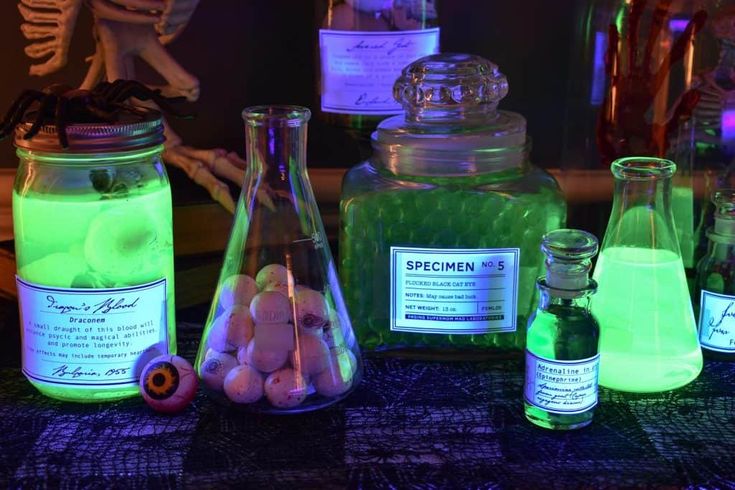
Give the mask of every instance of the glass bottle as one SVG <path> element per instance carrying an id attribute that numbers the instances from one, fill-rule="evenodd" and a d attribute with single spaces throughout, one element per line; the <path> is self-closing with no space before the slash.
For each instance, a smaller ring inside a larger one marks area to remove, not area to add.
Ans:
<path id="1" fill-rule="evenodd" d="M 550 232 L 543 237 L 541 248 L 546 256 L 547 274 L 536 281 L 541 296 L 539 305 L 528 324 L 526 352 L 525 413 L 530 422 L 545 428 L 560 430 L 581 428 L 591 423 L 597 400 L 598 374 L 600 357 L 598 352 L 600 327 L 589 309 L 590 296 L 596 292 L 597 284 L 589 278 L 591 260 L 597 252 L 598 242 L 594 236 L 584 231 L 571 229 L 561 229 Z"/>
<path id="2" fill-rule="evenodd" d="M 172 212 L 170 185 L 161 159 L 163 128 L 160 114 L 151 110 L 141 117 L 128 116 L 115 123 L 69 124 L 66 129 L 70 146 L 61 148 L 55 126 L 47 125 L 32 139 L 23 138 L 31 126 L 30 122 L 17 127 L 15 142 L 20 161 L 13 192 L 13 215 L 22 342 L 23 372 L 32 384 L 47 396 L 69 401 L 94 402 L 137 396 L 140 371 L 149 359 L 160 354 L 176 354 Z"/>
<path id="3" fill-rule="evenodd" d="M 317 0 L 316 15 L 320 26 L 318 51 L 320 72 L 319 94 L 320 98 L 320 118 L 331 125 L 345 128 L 366 139 L 381 120 L 390 115 L 401 114 L 402 108 L 392 97 L 393 83 L 405 66 L 419 58 L 439 52 L 439 32 L 436 0 Z"/>
<path id="4" fill-rule="evenodd" d="M 671 180 L 677 166 L 667 159 L 632 157 L 616 160 L 611 166 L 615 180 L 615 192 L 612 211 L 593 276 L 601 289 L 592 301 L 591 308 L 601 327 L 600 351 L 601 355 L 600 385 L 624 391 L 641 392 L 657 392 L 681 387 L 696 378 L 702 367 L 702 356 L 697 339 L 696 326 L 673 221 L 671 206 Z"/>
<path id="5" fill-rule="evenodd" d="M 358 382 L 362 371 L 360 353 L 343 300 L 335 267 L 306 170 L 306 128 L 310 113 L 308 109 L 295 106 L 259 106 L 244 109 L 248 165 L 216 292 L 205 326 L 196 361 L 196 368 L 204 385 L 215 398 L 232 405 L 269 413 L 296 413 L 324 407 L 346 397 Z"/>
<path id="6" fill-rule="evenodd" d="M 708 230 L 709 245 L 708 252 L 698 263 L 695 295 L 698 317 L 699 340 L 705 356 L 719 360 L 735 361 L 735 286 L 735 189 L 724 189 L 713 194 L 712 201 L 715 207 L 714 226 Z"/>
<path id="7" fill-rule="evenodd" d="M 508 93 L 508 83 L 495 64 L 474 55 L 442 54 L 424 57 L 405 68 L 393 91 L 402 104 L 407 114 L 384 120 L 372 137 L 374 157 L 350 170 L 344 178 L 341 201 L 340 270 L 347 301 L 362 348 L 374 351 L 392 350 L 407 356 L 436 357 L 486 357 L 494 352 L 524 347 L 526 321 L 534 306 L 535 282 L 544 261 L 538 245 L 544 233 L 564 226 L 566 207 L 554 177 L 529 163 L 525 120 L 520 114 L 497 110 L 498 101 Z"/>

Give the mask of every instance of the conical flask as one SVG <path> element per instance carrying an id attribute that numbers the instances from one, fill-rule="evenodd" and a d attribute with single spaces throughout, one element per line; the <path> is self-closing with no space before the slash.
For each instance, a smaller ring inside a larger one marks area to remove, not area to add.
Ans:
<path id="1" fill-rule="evenodd" d="M 218 285 L 204 330 L 195 366 L 204 384 L 216 398 L 259 411 L 278 413 L 302 412 L 323 407 L 343 398 L 354 388 L 361 376 L 360 354 L 342 296 L 333 260 L 306 171 L 305 156 L 308 109 L 294 106 L 262 106 L 244 109 L 248 165 Z"/>
<path id="2" fill-rule="evenodd" d="M 592 299 L 591 308 L 601 327 L 600 350 L 600 385 L 618 390 L 636 392 L 657 392 L 681 387 L 696 378 L 702 367 L 702 357 L 671 209 L 671 181 L 677 165 L 666 159 L 634 157 L 615 160 L 611 167 L 615 180 L 614 201 L 602 248 L 593 276 L 599 286 L 598 294 Z"/>

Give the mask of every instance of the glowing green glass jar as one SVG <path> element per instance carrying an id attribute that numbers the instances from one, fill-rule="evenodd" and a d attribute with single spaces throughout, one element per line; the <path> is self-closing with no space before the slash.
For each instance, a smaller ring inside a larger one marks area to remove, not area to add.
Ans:
<path id="1" fill-rule="evenodd" d="M 538 246 L 545 232 L 564 226 L 566 207 L 557 183 L 549 174 L 529 163 L 525 119 L 519 114 L 497 110 L 498 101 L 508 93 L 507 81 L 494 64 L 473 55 L 442 54 L 425 57 L 406 67 L 394 86 L 394 96 L 402 103 L 407 114 L 384 120 L 372 137 L 374 158 L 350 170 L 344 179 L 341 204 L 340 273 L 349 311 L 361 346 L 368 351 L 387 350 L 413 356 L 466 357 L 524 348 L 526 322 L 534 305 L 535 281 L 545 260 Z"/>
<path id="2" fill-rule="evenodd" d="M 38 390 L 50 397 L 77 402 L 91 402 L 119 399 L 137 394 L 140 369 L 154 355 L 176 352 L 172 215 L 170 185 L 160 156 L 164 137 L 160 115 L 152 110 L 144 115 L 126 116 L 116 123 L 70 124 L 66 129 L 70 146 L 61 148 L 55 127 L 46 125 L 33 139 L 23 139 L 31 124 L 18 126 L 15 142 L 20 161 L 13 192 L 13 211 L 24 374 Z"/>

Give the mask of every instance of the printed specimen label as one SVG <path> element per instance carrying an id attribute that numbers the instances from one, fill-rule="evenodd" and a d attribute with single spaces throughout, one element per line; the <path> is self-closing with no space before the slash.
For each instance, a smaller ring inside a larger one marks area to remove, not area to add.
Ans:
<path id="1" fill-rule="evenodd" d="M 21 315 L 21 325 L 23 336 L 23 372 L 30 378 L 48 383 L 86 387 L 113 386 L 127 387 L 137 385 L 141 359 L 141 354 L 152 348 L 159 354 L 168 354 L 166 283 L 165 279 L 134 287 L 107 289 L 77 289 L 48 287 L 27 282 L 16 276 Z"/>
<path id="2" fill-rule="evenodd" d="M 727 353 L 735 352 L 735 297 L 702 290 L 700 298 L 699 337 L 700 343 L 703 347 L 715 351 Z"/>
<path id="3" fill-rule="evenodd" d="M 440 249 L 391 247 L 391 303 L 390 308 L 391 330 L 396 331 L 436 334 L 479 334 L 516 331 L 519 249 Z"/>
<path id="4" fill-rule="evenodd" d="M 335 113 L 381 115 L 401 114 L 403 108 L 393 99 L 393 85 L 405 66 L 422 57 L 439 52 L 439 27 L 425 30 L 360 32 L 354 31 L 320 30 L 321 75 L 321 111 Z"/>
<path id="5" fill-rule="evenodd" d="M 598 399 L 598 378 L 600 354 L 588 359 L 570 361 L 554 360 L 538 357 L 526 349 L 526 361 L 525 400 L 530 404 L 551 413 L 562 414 L 572 414 L 584 412 L 595 406 Z"/>

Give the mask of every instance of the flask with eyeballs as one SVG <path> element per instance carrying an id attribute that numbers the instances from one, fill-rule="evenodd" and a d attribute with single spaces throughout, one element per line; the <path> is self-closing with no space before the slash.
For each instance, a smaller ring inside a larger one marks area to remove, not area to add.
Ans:
<path id="1" fill-rule="evenodd" d="M 532 423 L 545 428 L 560 430 L 581 428 L 591 423 L 597 400 L 599 361 L 599 325 L 589 309 L 589 299 L 597 290 L 597 283 L 589 277 L 591 261 L 598 249 L 598 241 L 594 236 L 584 231 L 571 229 L 559 229 L 546 234 L 540 247 L 546 256 L 546 275 L 536 280 L 540 295 L 540 302 L 528 325 L 526 353 L 526 371 L 524 395 L 526 416 Z"/>
<path id="2" fill-rule="evenodd" d="M 360 353 L 343 300 L 335 267 L 306 170 L 306 128 L 310 113 L 308 109 L 295 106 L 261 106 L 244 109 L 248 165 L 217 289 L 206 323 L 196 362 L 196 369 L 204 385 L 214 397 L 233 406 L 269 413 L 294 413 L 317 409 L 331 404 L 347 396 L 359 381 L 361 374 Z"/>

